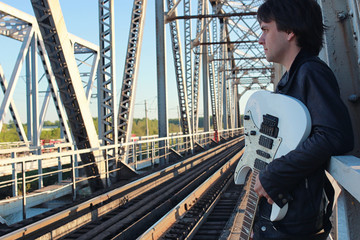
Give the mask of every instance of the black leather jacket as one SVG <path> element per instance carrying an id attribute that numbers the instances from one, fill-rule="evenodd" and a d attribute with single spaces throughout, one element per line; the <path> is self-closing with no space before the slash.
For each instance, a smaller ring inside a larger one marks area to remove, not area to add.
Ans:
<path id="1" fill-rule="evenodd" d="M 323 228 L 324 221 L 323 217 L 324 209 L 322 204 L 324 191 L 324 185 L 327 181 L 324 170 L 331 156 L 343 154 L 353 149 L 353 131 L 348 111 L 340 97 L 339 88 L 334 75 L 330 68 L 316 56 L 312 56 L 302 49 L 295 59 L 289 71 L 284 74 L 277 87 L 276 92 L 297 98 L 306 105 L 311 115 L 312 127 L 310 136 L 294 150 L 270 163 L 265 170 L 260 173 L 260 180 L 264 188 L 271 198 L 281 207 L 288 203 L 289 209 L 284 219 L 274 222 L 272 226 L 268 216 L 271 207 L 263 197 L 260 202 L 259 215 L 256 225 L 266 231 L 261 231 L 264 237 L 286 237 L 287 234 L 299 236 L 314 234 Z"/>

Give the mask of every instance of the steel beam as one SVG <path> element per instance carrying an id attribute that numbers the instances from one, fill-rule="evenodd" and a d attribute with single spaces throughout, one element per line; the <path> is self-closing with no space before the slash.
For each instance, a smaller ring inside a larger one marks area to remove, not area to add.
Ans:
<path id="1" fill-rule="evenodd" d="M 198 112 L 199 106 L 199 84 L 201 59 L 200 49 L 201 51 L 200 45 L 198 45 L 194 47 L 194 53 L 195 51 L 194 57 L 193 78 L 192 96 L 193 101 L 192 105 L 193 107 L 192 112 L 193 120 L 193 124 L 194 128 L 193 132 L 196 133 L 198 132 L 198 122 L 199 116 Z M 202 29 L 203 25 L 203 20 L 199 19 L 197 20 L 196 29 L 196 35 L 200 37 L 199 41 L 202 41 L 203 37 L 200 33 Z M 203 10 L 204 0 L 198 0 L 197 12 L 199 13 L 203 13 Z"/>
<path id="2" fill-rule="evenodd" d="M 148 0 L 135 0 L 133 6 L 127 50 L 123 80 L 120 98 L 119 114 L 118 118 L 119 124 L 118 131 L 119 129 L 119 142 L 125 143 L 130 141 L 131 135 L 133 117 L 135 98 L 139 66 L 140 64 L 140 57 L 144 25 L 147 1 Z"/>
<path id="3" fill-rule="evenodd" d="M 16 61 L 15 66 L 13 71 L 7 88 L 5 94 L 4 92 L 4 97 L 0 107 L 0 130 L 2 129 L 4 118 L 5 120 L 5 115 L 6 111 L 10 105 L 10 102 L 12 98 L 19 76 L 21 69 L 22 66 L 28 52 L 32 37 L 33 37 L 34 33 L 34 31 L 32 27 L 25 35 L 19 54 Z"/>
<path id="4" fill-rule="evenodd" d="M 169 23 L 172 46 L 174 61 L 174 65 L 177 84 L 178 95 L 180 112 L 180 117 L 182 128 L 183 134 L 187 135 L 192 132 L 190 122 L 187 93 L 186 88 L 186 84 L 183 71 L 182 53 L 181 49 L 180 32 L 178 26 L 177 21 L 171 21 Z M 168 0 L 168 10 L 170 11 L 174 6 L 173 0 Z M 174 13 L 177 16 L 177 12 L 175 8 Z M 191 150 L 192 148 L 192 143 L 190 140 L 191 144 Z"/>
<path id="5" fill-rule="evenodd" d="M 64 104 L 74 138 L 78 149 L 97 148 L 99 147 L 98 139 L 94 125 L 80 77 L 79 71 L 76 65 L 73 48 L 70 42 L 68 33 L 65 24 L 61 10 L 60 5 L 58 1 L 34 0 L 31 1 L 34 11 L 45 46 L 50 59 L 51 66 L 55 75 L 61 98 Z M 99 173 L 104 172 L 103 162 L 96 162 L 102 159 L 97 152 L 86 153 L 81 154 L 81 159 L 84 164 L 88 164 L 85 168 L 86 174 L 90 177 L 89 182 L 92 191 L 101 190 L 104 186 Z"/>
<path id="6" fill-rule="evenodd" d="M 118 135 L 118 143 L 125 143 L 130 142 L 132 127 L 137 83 L 138 77 L 138 73 L 140 62 L 140 58 L 146 9 L 147 0 L 135 0 L 133 5 L 127 50 L 126 55 L 123 79 L 118 113 L 118 125 L 117 129 Z M 122 174 L 133 175 L 132 168 L 127 167 L 128 151 L 127 147 L 124 147 L 121 152 L 124 161 L 117 163 L 123 165 L 125 164 L 128 169 L 127 173 L 120 173 Z"/>
<path id="7" fill-rule="evenodd" d="M 15 125 L 16 130 L 18 133 L 21 142 L 22 140 L 27 146 L 28 144 L 28 139 L 27 137 L 21 121 L 20 116 L 13 100 L 10 100 L 10 103 L 9 108 L 13 121 Z M 0 66 L 0 85 L 3 92 L 4 93 L 6 92 L 8 85 L 7 81 L 6 81 L 2 67 Z"/>
<path id="8" fill-rule="evenodd" d="M 167 92 L 166 69 L 166 57 L 165 32 L 164 9 L 165 9 L 164 0 L 155 0 L 155 7 L 156 29 L 156 52 L 157 74 L 157 80 L 158 118 L 158 124 L 159 136 L 160 138 L 168 136 L 168 130 L 167 101 Z M 160 164 L 165 164 L 165 144 L 162 140 L 159 143 L 159 153 L 161 157 L 160 160 Z"/>
<path id="9" fill-rule="evenodd" d="M 345 2 L 341 0 L 331 0 L 327 1 L 319 1 L 322 8 L 325 25 L 329 27 L 325 32 L 326 44 L 325 48 L 327 61 L 329 65 L 334 72 L 341 90 L 341 96 L 349 110 L 353 126 L 354 134 L 355 146 L 352 154 L 359 157 L 360 155 L 360 124 L 359 126 L 360 118 L 360 70 L 359 66 L 360 60 L 360 38 L 358 24 L 359 18 L 355 17 L 359 15 L 358 9 L 352 5 L 350 0 Z M 357 1 L 357 7 L 359 2 Z"/>
<path id="10" fill-rule="evenodd" d="M 208 81 L 209 74 L 208 55 L 209 55 L 208 51 L 208 47 L 204 44 L 202 47 L 202 62 L 203 92 L 203 112 L 204 110 L 203 119 L 204 131 L 207 132 L 210 130 L 209 106 L 209 101 L 208 103 L 209 97 L 209 79 Z M 207 30 L 203 31 L 203 41 L 207 41 Z M 206 14 L 208 10 L 207 7 L 207 3 L 205 3 L 203 7 L 204 9 L 204 13 Z M 204 23 L 202 27 L 206 29 L 207 25 L 205 23 L 205 19 L 203 19 Z"/>

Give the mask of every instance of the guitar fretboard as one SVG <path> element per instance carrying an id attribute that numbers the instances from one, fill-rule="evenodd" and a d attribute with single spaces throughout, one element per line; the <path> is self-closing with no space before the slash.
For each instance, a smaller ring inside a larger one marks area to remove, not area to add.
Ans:
<path id="1" fill-rule="evenodd" d="M 242 227 L 240 237 L 241 240 L 247 240 L 250 238 L 251 232 L 252 227 L 259 199 L 258 196 L 254 190 L 256 179 L 256 178 L 260 172 L 262 170 L 266 168 L 267 163 L 259 159 L 255 159 L 254 166 L 252 173 L 250 188 L 248 193 L 246 206 Z"/>

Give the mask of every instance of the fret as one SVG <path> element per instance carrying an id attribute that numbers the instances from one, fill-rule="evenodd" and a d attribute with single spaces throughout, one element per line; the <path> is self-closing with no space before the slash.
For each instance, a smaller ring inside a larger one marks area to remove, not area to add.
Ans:
<path id="1" fill-rule="evenodd" d="M 244 233 L 249 234 L 250 234 L 250 228 L 244 227 L 243 229 Z"/>
<path id="2" fill-rule="evenodd" d="M 246 206 L 246 210 L 249 211 L 250 211 L 254 212 L 255 210 L 255 208 L 250 206 Z"/>
<path id="3" fill-rule="evenodd" d="M 252 219 L 248 219 L 247 216 L 245 219 L 244 217 L 244 222 L 245 226 L 249 225 L 247 226 L 250 227 L 252 223 Z"/>
<path id="4" fill-rule="evenodd" d="M 253 222 L 245 222 L 244 227 L 246 228 L 250 228 L 251 227 L 251 223 Z"/>
<path id="5" fill-rule="evenodd" d="M 254 195 L 250 196 L 249 194 L 249 201 L 247 202 L 254 204 L 256 204 L 258 200 L 258 196 L 256 195 Z"/>
<path id="6" fill-rule="evenodd" d="M 249 213 L 251 212 L 246 212 L 246 217 L 250 219 L 252 219 L 253 214 Z"/>
<path id="7" fill-rule="evenodd" d="M 247 234 L 243 232 L 241 232 L 240 237 L 241 240 L 248 240 L 249 238 L 249 234 Z"/>
<path id="8" fill-rule="evenodd" d="M 258 196 L 255 191 L 251 191 L 253 192 L 250 192 L 248 196 L 251 197 L 253 198 L 251 199 L 257 199 L 258 197 Z"/>

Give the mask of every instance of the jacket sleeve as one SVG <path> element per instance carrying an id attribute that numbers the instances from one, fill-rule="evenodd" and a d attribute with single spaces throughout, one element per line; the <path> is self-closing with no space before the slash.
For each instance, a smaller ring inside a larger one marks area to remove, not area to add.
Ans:
<path id="1" fill-rule="evenodd" d="M 326 162 L 334 155 L 340 155 L 350 151 L 353 147 L 353 135 L 350 118 L 346 107 L 340 98 L 339 89 L 335 78 L 332 72 L 328 67 L 318 63 L 306 63 L 301 66 L 297 75 L 297 87 L 303 87 L 299 90 L 300 99 L 307 107 L 311 115 L 312 127 L 310 136 L 294 150 L 285 155 L 273 160 L 264 171 L 260 172 L 260 181 L 265 190 L 278 206 L 282 207 L 287 201 L 285 196 L 289 196 L 289 192 L 293 189 L 310 174 L 320 168 L 324 168 Z"/>

